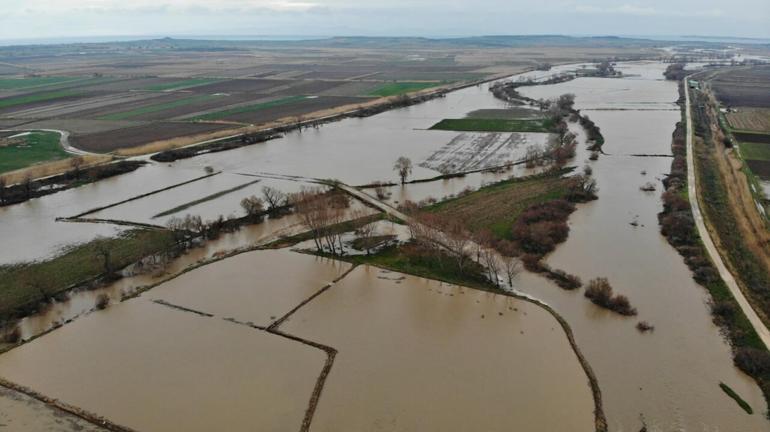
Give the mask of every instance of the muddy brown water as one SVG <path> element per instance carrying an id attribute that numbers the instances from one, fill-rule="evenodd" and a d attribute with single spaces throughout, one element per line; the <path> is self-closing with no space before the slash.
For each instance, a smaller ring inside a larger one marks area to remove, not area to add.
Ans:
<path id="1" fill-rule="evenodd" d="M 660 178 L 669 171 L 671 158 L 645 158 L 624 156 L 637 153 L 670 154 L 671 132 L 681 116 L 673 103 L 677 98 L 676 83 L 663 81 L 655 71 L 662 73 L 666 65 L 651 63 L 635 63 L 624 67 L 629 73 L 638 70 L 640 75 L 627 79 L 582 79 L 554 86 L 525 88 L 522 93 L 532 97 L 548 97 L 568 92 L 576 93 L 576 105 L 599 125 L 606 140 L 604 151 L 610 154 L 591 164 L 600 188 L 598 201 L 580 206 L 570 218 L 571 236 L 547 260 L 552 266 L 577 275 L 585 281 L 598 276 L 608 277 L 616 292 L 627 295 L 639 312 L 638 318 L 624 318 L 594 306 L 583 298 L 582 292 L 565 292 L 534 275 L 524 274 L 516 287 L 546 301 L 564 316 L 574 330 L 577 342 L 593 367 L 603 392 L 605 409 L 611 431 L 639 430 L 641 414 L 653 431 L 769 430 L 770 424 L 764 417 L 767 406 L 758 387 L 750 378 L 733 366 L 729 346 L 710 319 L 706 290 L 695 283 L 682 259 L 660 234 L 656 214 L 662 210 Z M 754 408 L 755 414 L 749 416 L 720 390 L 719 382 L 726 382 Z M 646 320 L 656 327 L 654 333 L 640 334 L 634 327 L 638 320 Z M 638 189 L 649 180 L 658 185 L 658 191 L 649 194 Z M 643 106 L 643 110 L 607 111 L 606 106 Z M 588 156 L 582 148 L 579 159 Z"/>
<path id="2" fill-rule="evenodd" d="M 76 416 L 59 410 L 26 395 L 0 386 L 0 430 L 7 431 L 42 432 L 69 432 L 73 431 L 94 432 L 102 432 L 106 430 Z"/>
<path id="3" fill-rule="evenodd" d="M 586 376 L 557 321 L 542 308 L 521 300 L 364 266 L 357 269 L 295 314 L 279 328 L 333 346 L 339 350 L 313 421 L 313 431 L 410 431 L 421 430 L 466 431 L 473 430 L 496 431 L 524 430 L 529 431 L 593 431 L 593 402 Z"/>
<path id="4" fill-rule="evenodd" d="M 298 430 L 327 354 L 322 350 L 222 318 L 266 324 L 274 321 L 270 316 L 283 316 L 344 271 L 349 265 L 283 250 L 249 252 L 193 271 L 129 301 L 93 313 L 0 356 L 0 376 L 137 430 Z M 485 430 L 593 430 L 593 405 L 586 376 L 559 323 L 542 308 L 520 300 L 362 266 L 305 305 L 278 329 L 300 337 L 331 346 L 339 351 L 326 382 L 312 430 L 465 430 L 481 424 Z M 209 317 L 155 303 L 157 299 L 215 316 Z"/>

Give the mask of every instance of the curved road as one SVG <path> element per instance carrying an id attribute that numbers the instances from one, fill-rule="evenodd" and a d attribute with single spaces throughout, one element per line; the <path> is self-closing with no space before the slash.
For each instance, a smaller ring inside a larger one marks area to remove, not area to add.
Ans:
<path id="1" fill-rule="evenodd" d="M 702 241 L 711 259 L 728 288 L 766 347 L 770 347 L 770 332 L 754 310 L 737 283 L 735 279 L 725 265 L 713 241 L 710 233 L 706 228 L 699 204 L 695 172 L 693 148 L 693 128 L 691 110 L 690 90 L 688 86 L 689 76 L 684 78 L 683 82 L 686 98 L 686 120 L 687 132 L 686 136 L 688 183 L 688 194 L 693 216 Z"/>

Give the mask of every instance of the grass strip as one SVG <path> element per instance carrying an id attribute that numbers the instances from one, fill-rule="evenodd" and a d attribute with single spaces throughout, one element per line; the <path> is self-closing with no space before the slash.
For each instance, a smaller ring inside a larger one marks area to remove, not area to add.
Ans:
<path id="1" fill-rule="evenodd" d="M 757 143 L 749 142 L 741 142 L 739 145 L 741 153 L 744 159 L 749 160 L 755 160 L 770 161 L 770 144 Z"/>
<path id="2" fill-rule="evenodd" d="M 168 249 L 174 245 L 173 233 L 163 230 L 130 230 L 114 238 L 99 238 L 73 247 L 64 251 L 62 255 L 46 261 L 24 263 L 0 266 L 0 317 L 5 318 L 28 308 L 32 309 L 40 302 L 48 299 L 78 284 L 95 279 L 104 273 L 104 262 L 100 251 L 109 250 L 111 268 L 117 270 L 137 261 L 146 256 Z"/>
<path id="3" fill-rule="evenodd" d="M 66 90 L 61 90 L 59 91 L 54 91 L 42 93 L 38 93 L 8 98 L 4 99 L 0 99 L 0 108 L 7 108 L 20 105 L 29 104 L 37 102 L 41 102 L 73 96 L 78 95 L 77 92 Z"/>
<path id="4" fill-rule="evenodd" d="M 426 89 L 441 85 L 444 83 L 432 82 L 402 82 L 398 83 L 393 83 L 381 85 L 367 94 L 370 96 L 377 96 L 381 97 L 394 96 Z"/>
<path id="5" fill-rule="evenodd" d="M 734 390 L 724 383 L 720 382 L 719 386 L 722 390 L 738 404 L 745 412 L 749 414 L 753 414 L 753 410 L 750 405 L 737 394 Z"/>
<path id="6" fill-rule="evenodd" d="M 162 212 L 153 216 L 153 219 L 177 213 L 207 201 L 213 200 L 233 192 L 243 189 L 262 180 L 254 180 L 249 182 L 221 191 L 184 204 Z"/>
<path id="7" fill-rule="evenodd" d="M 552 120 L 548 119 L 509 119 L 493 118 L 489 119 L 473 118 L 465 118 L 461 119 L 444 119 L 432 126 L 430 130 L 442 130 L 472 132 L 534 132 L 549 133 L 554 132 L 554 124 Z"/>
<path id="8" fill-rule="evenodd" d="M 0 90 L 8 90 L 27 89 L 36 87 L 40 87 L 80 80 L 83 78 L 81 77 L 62 77 L 47 76 L 43 77 L 10 78 L 0 79 Z"/>
<path id="9" fill-rule="evenodd" d="M 99 117 L 99 120 L 123 120 L 135 117 L 141 115 L 155 113 L 187 105 L 208 99 L 214 96 L 210 95 L 197 95 L 169 102 L 146 106 L 140 107 L 132 110 L 111 114 L 105 116 Z"/>
<path id="10" fill-rule="evenodd" d="M 152 91 L 165 91 L 182 89 L 187 88 L 209 84 L 222 81 L 218 79 L 206 78 L 192 78 L 183 80 L 153 85 L 144 88 L 145 90 Z"/>
<path id="11" fill-rule="evenodd" d="M 289 104 L 302 101 L 309 98 L 306 96 L 292 96 L 284 98 L 266 102 L 238 107 L 215 112 L 199 116 L 192 118 L 193 121 L 206 120 L 219 120 L 224 119 L 232 115 L 263 110 L 270 108 Z"/>

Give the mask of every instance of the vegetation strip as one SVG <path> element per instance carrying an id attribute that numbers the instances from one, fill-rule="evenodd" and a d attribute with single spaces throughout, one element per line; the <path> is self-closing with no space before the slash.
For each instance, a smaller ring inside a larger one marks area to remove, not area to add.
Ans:
<path id="1" fill-rule="evenodd" d="M 744 411 L 750 415 L 753 414 L 753 410 L 749 404 L 744 400 L 731 388 L 727 384 L 720 382 L 719 386 L 722 390 L 738 404 Z"/>
<path id="2" fill-rule="evenodd" d="M 228 194 L 245 188 L 259 182 L 261 180 L 254 180 L 234 187 L 229 189 L 224 190 L 181 205 L 152 216 L 153 219 L 160 217 L 167 216 L 195 206 L 204 202 L 210 201 Z"/>
<path id="3" fill-rule="evenodd" d="M 146 87 L 145 86 L 145 90 L 152 91 L 166 91 L 184 89 L 192 87 L 215 83 L 222 81 L 218 79 L 206 78 L 192 78 L 168 83 L 154 85 Z"/>
<path id="4" fill-rule="evenodd" d="M 529 132 L 548 133 L 555 132 L 555 124 L 549 119 L 492 119 L 465 118 L 461 119 L 444 119 L 429 128 L 431 130 L 461 131 L 470 132 Z"/>
<path id="5" fill-rule="evenodd" d="M 442 85 L 442 83 L 434 82 L 402 82 L 398 83 L 393 83 L 380 86 L 368 93 L 369 96 L 377 96 L 382 97 L 395 96 L 407 93 L 418 91 L 437 86 Z"/>
<path id="6" fill-rule="evenodd" d="M 99 120 L 108 120 L 112 121 L 123 120 L 146 114 L 150 114 L 163 111 L 209 99 L 213 97 L 209 95 L 198 95 L 164 103 L 143 106 L 129 111 L 120 112 L 99 117 Z"/>
<path id="7" fill-rule="evenodd" d="M 194 121 L 211 120 L 220 120 L 232 115 L 249 112 L 257 111 L 302 101 L 309 98 L 306 96 L 291 96 L 275 100 L 233 108 L 202 115 L 189 119 Z"/>
<path id="8" fill-rule="evenodd" d="M 121 201 L 109 204 L 104 206 L 91 209 L 77 215 L 65 218 L 61 220 L 72 219 L 77 219 L 90 214 L 111 208 L 133 201 L 137 200 L 160 193 L 208 178 L 222 173 L 221 171 L 195 178 L 160 189 L 143 194 L 138 195 Z"/>

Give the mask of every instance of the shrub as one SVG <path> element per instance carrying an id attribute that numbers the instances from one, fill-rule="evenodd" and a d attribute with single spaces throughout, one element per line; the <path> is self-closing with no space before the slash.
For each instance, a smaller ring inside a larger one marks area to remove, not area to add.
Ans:
<path id="1" fill-rule="evenodd" d="M 597 278 L 590 281 L 584 295 L 588 298 L 595 304 L 601 307 L 608 309 L 625 316 L 632 316 L 637 314 L 636 309 L 632 307 L 627 297 L 623 295 L 613 295 L 613 289 L 606 278 Z"/>
<path id="2" fill-rule="evenodd" d="M 748 374 L 754 376 L 764 375 L 765 374 L 770 373 L 770 352 L 766 350 L 762 350 L 748 347 L 740 347 L 735 350 L 734 362 L 737 367 Z"/>
<path id="3" fill-rule="evenodd" d="M 643 333 L 646 332 L 650 331 L 654 331 L 655 327 L 647 322 L 648 321 L 639 321 L 636 326 L 637 330 Z"/>
<path id="4" fill-rule="evenodd" d="M 109 304 L 110 299 L 109 298 L 106 294 L 103 293 L 98 295 L 96 299 L 95 306 L 97 310 L 104 310 Z"/>

